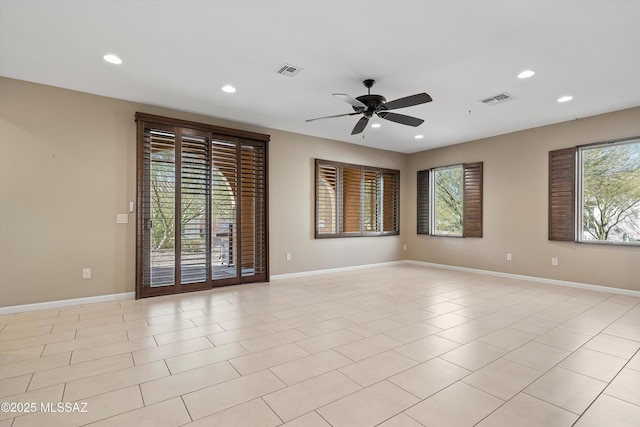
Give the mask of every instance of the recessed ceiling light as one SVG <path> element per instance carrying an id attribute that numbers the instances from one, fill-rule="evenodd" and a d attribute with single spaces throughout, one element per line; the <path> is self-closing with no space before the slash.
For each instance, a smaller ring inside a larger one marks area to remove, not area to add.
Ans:
<path id="1" fill-rule="evenodd" d="M 381 127 L 381 124 L 377 123 L 375 123 L 370 126 L 373 128 L 377 128 Z"/>
<path id="2" fill-rule="evenodd" d="M 226 85 L 222 87 L 221 90 L 227 93 L 234 93 L 236 90 L 236 88 L 230 85 Z"/>
<path id="3" fill-rule="evenodd" d="M 417 135 L 413 138 L 417 139 L 421 139 L 424 138 L 424 135 L 420 134 Z"/>
<path id="4" fill-rule="evenodd" d="M 526 79 L 532 77 L 534 74 L 535 76 L 535 71 L 531 70 L 525 70 L 521 72 L 516 76 L 520 79 Z"/>
<path id="5" fill-rule="evenodd" d="M 574 98 L 572 97 L 574 96 L 566 95 L 557 99 L 557 102 L 562 103 L 570 101 Z"/>
<path id="6" fill-rule="evenodd" d="M 120 65 L 124 61 L 117 56 L 113 54 L 107 54 L 103 56 L 103 58 L 104 60 L 112 64 Z"/>

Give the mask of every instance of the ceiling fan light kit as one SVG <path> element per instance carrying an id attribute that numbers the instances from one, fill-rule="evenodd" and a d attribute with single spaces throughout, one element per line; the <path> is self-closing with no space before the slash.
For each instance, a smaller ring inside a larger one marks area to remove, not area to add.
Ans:
<path id="1" fill-rule="evenodd" d="M 385 97 L 381 95 L 371 94 L 371 88 L 376 81 L 372 79 L 365 79 L 362 84 L 367 88 L 368 93 L 354 98 L 346 94 L 338 93 L 332 95 L 351 105 L 354 111 L 353 113 L 349 113 L 322 117 L 305 120 L 309 122 L 321 119 L 349 116 L 363 114 L 356 124 L 351 133 L 353 135 L 359 134 L 363 131 L 374 114 L 382 119 L 405 125 L 416 127 L 422 124 L 425 120 L 414 117 L 390 112 L 388 111 L 432 102 L 432 98 L 427 93 L 421 93 L 387 102 Z"/>

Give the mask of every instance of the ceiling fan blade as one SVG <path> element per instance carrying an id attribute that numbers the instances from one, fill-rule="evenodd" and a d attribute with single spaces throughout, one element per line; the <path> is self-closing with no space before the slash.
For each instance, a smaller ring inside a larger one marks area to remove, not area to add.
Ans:
<path id="1" fill-rule="evenodd" d="M 305 120 L 305 122 L 310 122 L 323 119 L 334 118 L 339 117 L 357 115 L 361 113 L 355 112 L 354 113 L 350 113 L 334 115 L 321 117 L 317 118 L 309 119 Z"/>
<path id="2" fill-rule="evenodd" d="M 389 112 L 379 112 L 377 115 L 383 119 L 410 126 L 416 127 L 422 124 L 425 120 L 417 118 L 400 114 Z"/>
<path id="3" fill-rule="evenodd" d="M 333 93 L 332 95 L 357 108 L 363 108 L 365 111 L 368 107 L 363 103 L 356 99 L 346 94 L 337 93 Z"/>
<path id="4" fill-rule="evenodd" d="M 361 133 L 366 127 L 369 121 L 369 117 L 364 116 L 356 124 L 351 133 L 351 135 L 353 135 Z"/>
<path id="5" fill-rule="evenodd" d="M 408 107 L 421 104 L 427 103 L 432 101 L 432 99 L 427 93 L 421 93 L 410 96 L 402 98 L 397 99 L 383 104 L 382 109 L 385 110 L 389 110 Z"/>

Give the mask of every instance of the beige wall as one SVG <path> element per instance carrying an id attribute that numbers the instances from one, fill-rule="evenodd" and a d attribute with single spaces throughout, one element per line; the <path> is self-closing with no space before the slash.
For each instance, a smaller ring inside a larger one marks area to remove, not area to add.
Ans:
<path id="1" fill-rule="evenodd" d="M 640 290 L 640 248 L 608 247 L 547 241 L 547 154 L 550 149 L 640 135 L 640 108 L 535 129 L 411 155 L 388 152 L 335 141 L 224 121 L 202 116 L 14 80 L 0 78 L 0 306 L 6 306 L 134 291 L 135 273 L 135 217 L 129 214 L 130 224 L 116 224 L 116 213 L 127 213 L 128 202 L 135 200 L 135 135 L 134 112 L 140 111 L 270 134 L 270 274 L 275 275 L 409 259 L 578 282 Z M 401 170 L 401 236 L 313 240 L 313 158 L 320 158 Z M 484 237 L 480 239 L 437 238 L 415 235 L 416 170 L 466 161 L 484 161 Z M 91 267 L 93 278 L 82 280 L 82 267 Z M 550 266 L 551 256 L 559 257 L 560 266 Z M 506 252 L 513 252 L 513 262 L 505 261 Z M 292 253 L 292 261 L 286 261 L 286 252 Z M 409 250 L 401 251 L 405 242 Z"/>
<path id="2" fill-rule="evenodd" d="M 460 239 L 416 235 L 415 197 L 408 197 L 402 208 L 410 213 L 403 224 L 408 247 L 408 259 L 531 276 L 621 288 L 640 290 L 640 248 L 547 241 L 548 152 L 555 149 L 640 135 L 640 107 L 613 113 L 542 127 L 419 153 L 411 155 L 405 175 L 415 177 L 418 170 L 458 163 L 484 161 L 484 206 L 483 213 L 484 237 Z M 411 194 L 416 194 L 416 179 L 411 179 L 406 190 Z M 551 257 L 559 257 L 559 266 L 551 266 Z M 513 253 L 513 261 L 506 261 L 507 252 Z"/>
<path id="3" fill-rule="evenodd" d="M 129 214 L 129 224 L 116 224 L 116 214 L 128 212 L 128 203 L 135 200 L 135 112 L 139 111 L 271 134 L 269 155 L 270 203 L 270 271 L 272 275 L 392 261 L 401 259 L 399 237 L 313 240 L 313 157 L 398 169 L 405 169 L 408 159 L 406 155 L 269 129 L 228 122 L 191 114 L 14 80 L 0 78 L 0 306 L 6 306 L 134 291 L 135 276 L 135 214 Z M 82 280 L 82 267 L 92 268 L 92 279 Z M 286 261 L 286 252 L 292 253 L 292 261 Z"/>
<path id="4" fill-rule="evenodd" d="M 314 158 L 403 170 L 407 166 L 408 156 L 402 154 L 368 148 L 351 144 L 278 131 L 271 131 L 269 174 L 270 183 L 270 246 L 271 274 L 282 274 L 377 263 L 400 260 L 402 258 L 400 236 L 369 237 L 365 238 L 314 239 Z M 286 261 L 286 253 L 292 253 L 292 261 Z M 401 194 L 401 201 L 405 199 L 405 194 Z"/>

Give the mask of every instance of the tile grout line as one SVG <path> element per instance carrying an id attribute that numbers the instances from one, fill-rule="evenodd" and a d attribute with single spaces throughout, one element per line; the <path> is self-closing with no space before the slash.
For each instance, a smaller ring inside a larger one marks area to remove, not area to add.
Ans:
<path id="1" fill-rule="evenodd" d="M 609 323 L 606 327 L 602 328 L 599 332 L 592 336 L 592 338 L 576 349 L 577 350 L 572 351 L 565 357 L 557 363 L 551 368 L 542 374 L 539 378 L 546 374 L 547 373 L 552 369 L 557 367 L 560 368 L 558 365 L 563 361 L 575 353 L 575 351 L 579 350 L 581 348 L 592 339 L 596 336 L 600 334 L 613 323 L 633 308 L 634 307 L 632 307 L 623 314 L 621 315 L 613 321 Z M 523 387 L 523 389 L 519 392 L 517 393 L 500 406 L 493 411 L 477 423 L 476 424 L 476 425 L 481 422 L 495 412 L 501 407 L 505 405 L 507 402 L 511 400 L 520 393 L 524 393 L 532 397 L 559 408 L 564 410 L 568 412 L 574 413 L 564 408 L 562 408 L 556 405 L 539 398 L 532 396 L 525 392 Z M 610 381 L 609 381 L 605 387 L 591 403 L 581 414 L 576 414 L 579 416 L 576 420 L 572 425 L 572 426 L 576 424 L 581 417 L 582 417 L 595 401 L 604 391 L 608 386 L 615 378 L 615 375 L 614 378 Z M 631 359 L 630 357 L 625 364 L 616 375 L 617 376 Z M 567 369 L 568 370 L 577 374 L 583 375 L 587 377 L 592 378 L 592 377 Z M 521 365 L 526 367 L 526 365 L 523 365 L 515 361 L 511 362 L 517 363 Z M 607 353 L 603 353 L 601 354 L 605 354 Z M 590 307 L 593 308 L 594 306 Z M 587 311 L 589 310 L 584 310 Z M 597 350 L 592 350 L 595 351 Z M 636 353 L 638 352 L 637 350 Z"/>
<path id="2" fill-rule="evenodd" d="M 264 398 L 264 394 L 263 396 L 258 397 L 273 413 L 280 421 L 281 425 L 285 423 L 283 419 L 280 416 L 268 403 Z M 248 402 L 243 402 L 245 403 L 240 403 L 243 404 Z M 284 382 L 282 383 L 286 385 Z M 247 401 L 250 402 L 251 400 Z"/>
<path id="3" fill-rule="evenodd" d="M 187 414 L 191 420 L 191 422 L 194 422 L 193 415 L 191 415 L 191 411 L 189 411 L 189 408 L 184 400 L 184 396 L 182 393 L 180 396 L 180 400 L 184 406 L 184 408 L 187 412 Z"/>
<path id="4" fill-rule="evenodd" d="M 571 425 L 574 426 L 584 415 L 591 407 L 601 395 L 603 395 L 605 391 L 615 379 L 626 367 L 632 359 L 640 353 L 640 349 L 637 349 L 636 351 L 627 361 L 611 380 L 607 382 L 607 385 L 603 389 L 591 402 L 583 412 L 579 416 L 575 423 Z M 611 397 L 631 404 L 637 406 L 636 404 L 613 396 L 609 396 Z"/>
<path id="5" fill-rule="evenodd" d="M 532 397 L 540 400 L 550 404 L 566 411 L 571 412 L 564 408 L 562 408 L 556 405 L 549 402 L 547 402 L 534 396 L 532 396 L 525 392 L 524 391 L 527 387 L 554 368 L 559 366 L 558 365 L 567 358 L 571 356 L 576 351 L 584 346 L 584 344 L 577 349 L 573 351 L 570 351 L 569 354 L 562 359 L 552 367 L 548 370 L 546 372 L 538 371 L 543 375 L 541 375 L 530 383 L 509 399 L 507 400 L 497 408 L 489 414 L 476 423 L 476 425 L 486 418 L 488 417 L 511 400 L 520 393 L 524 393 Z M 412 405 L 412 407 L 417 405 L 423 401 L 428 399 L 436 394 L 441 392 L 442 391 L 459 382 L 463 382 L 464 378 L 466 378 L 473 374 L 484 367 L 496 361 L 497 360 L 501 359 L 506 355 L 518 349 L 531 342 L 535 342 L 535 338 L 531 340 L 530 340 L 518 347 L 510 351 L 504 355 L 490 362 L 477 370 L 473 371 L 469 374 L 461 378 L 460 379 L 444 388 L 429 396 L 414 405 Z M 623 314 L 622 314 L 615 320 L 611 322 L 605 327 L 602 329 L 595 335 L 593 335 L 591 339 L 585 343 L 585 344 L 589 342 L 592 339 L 599 334 L 600 334 L 613 323 L 629 311 L 636 306 L 633 306 Z M 503 400 L 497 396 L 492 395 L 492 394 L 485 391 L 477 388 L 472 385 L 465 382 L 464 384 L 465 384 L 472 387 L 485 393 L 487 393 L 501 400 Z M 509 359 L 505 359 L 507 360 L 525 367 L 532 369 L 532 368 L 517 362 L 518 361 L 513 361 Z M 449 352 L 445 352 L 427 361 L 421 363 L 425 363 L 436 358 L 440 358 L 441 355 Z M 463 369 L 470 370 L 466 368 L 456 364 L 453 362 L 446 361 L 453 364 Z M 578 419 L 585 413 L 588 408 L 580 414 L 578 416 Z M 399 387 L 413 395 L 416 396 L 407 390 L 404 389 L 403 387 L 399 386 Z M 631 360 L 631 358 L 630 357 L 625 365 Z M 558 327 L 560 327 L 564 322 L 557 326 Z M 538 338 L 539 337 L 545 334 L 540 334 L 542 335 L 538 335 Z M 608 383 L 609 385 L 613 379 Z M 416 397 L 420 399 L 420 398 L 421 397 L 417 396 Z M 533 317 L 531 316 L 530 316 L 526 318 Z M 500 330 L 504 329 L 505 328 L 501 328 Z M 457 349 L 453 349 L 452 351 L 456 350 Z M 406 370 L 411 369 L 410 367 Z M 579 373 L 576 374 L 584 375 Z M 467 344 L 463 344 L 461 346 L 465 345 Z M 567 351 L 569 350 L 561 349 Z M 639 349 L 636 353 L 640 351 Z M 546 334 L 548 331 L 544 333 Z M 473 341 L 477 341 L 477 338 L 476 340 Z M 624 367 L 620 370 L 621 371 Z M 586 376 L 588 377 L 588 375 L 585 375 Z M 558 347 L 553 347 L 556 348 Z M 533 369 L 536 370 L 538 369 Z"/>

